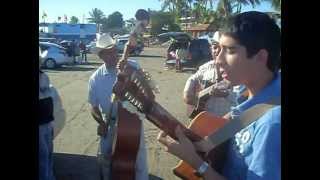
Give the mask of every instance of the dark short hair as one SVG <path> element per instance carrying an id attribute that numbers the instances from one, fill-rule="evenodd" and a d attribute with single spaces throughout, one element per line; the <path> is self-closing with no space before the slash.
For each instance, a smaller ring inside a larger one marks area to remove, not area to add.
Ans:
<path id="1" fill-rule="evenodd" d="M 150 17 L 149 13 L 147 13 L 149 12 L 143 9 L 139 9 L 139 11 L 138 9 L 135 15 L 136 19 L 139 20 L 148 20 L 149 22 Z"/>
<path id="2" fill-rule="evenodd" d="M 281 34 L 280 29 L 274 20 L 268 15 L 264 13 L 255 11 L 251 11 L 247 12 L 241 13 L 230 18 L 226 24 L 222 29 L 222 33 L 233 38 L 238 41 L 239 44 L 245 46 L 249 58 L 256 54 L 260 49 L 266 49 L 268 53 L 268 57 L 267 66 L 272 72 L 276 72 L 280 67 L 280 62 L 281 40 Z"/>

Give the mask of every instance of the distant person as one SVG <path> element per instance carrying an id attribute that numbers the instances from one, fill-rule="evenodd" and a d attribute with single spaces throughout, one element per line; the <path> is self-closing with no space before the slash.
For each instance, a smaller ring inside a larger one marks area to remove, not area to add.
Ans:
<path id="1" fill-rule="evenodd" d="M 70 44 L 71 55 L 73 59 L 73 64 L 74 64 L 78 63 L 76 61 L 76 44 L 75 40 L 72 40 L 72 42 Z"/>
<path id="2" fill-rule="evenodd" d="M 176 50 L 176 65 L 175 63 L 176 72 L 182 72 L 182 67 L 183 69 L 182 65 L 181 60 L 186 60 L 186 59 L 188 56 L 188 49 L 187 51 L 188 46 L 188 42 L 178 42 L 178 48 Z"/>
<path id="3" fill-rule="evenodd" d="M 79 47 L 80 49 L 81 55 L 81 59 L 84 60 L 85 63 L 87 63 L 87 54 L 86 45 L 82 42 L 84 41 L 80 41 Z"/>

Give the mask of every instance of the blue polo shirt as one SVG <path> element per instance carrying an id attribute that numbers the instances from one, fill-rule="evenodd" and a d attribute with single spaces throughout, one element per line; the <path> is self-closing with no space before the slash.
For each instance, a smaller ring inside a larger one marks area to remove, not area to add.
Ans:
<path id="1" fill-rule="evenodd" d="M 229 180 L 276 180 L 281 179 L 281 105 L 277 105 L 269 110 L 257 120 L 236 134 L 231 140 L 228 150 L 227 158 L 223 172 L 223 175 Z M 281 74 L 277 73 L 272 81 L 256 95 L 249 99 L 245 100 L 236 107 L 232 107 L 232 116 L 239 116 L 242 112 L 256 104 L 266 102 L 275 97 L 281 97 Z"/>

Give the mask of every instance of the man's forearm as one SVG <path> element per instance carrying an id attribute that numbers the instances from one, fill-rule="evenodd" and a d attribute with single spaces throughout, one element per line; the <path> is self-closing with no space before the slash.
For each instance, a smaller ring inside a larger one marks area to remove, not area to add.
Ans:
<path id="1" fill-rule="evenodd" d="M 195 105 L 197 100 L 196 99 L 195 95 L 191 95 L 186 92 L 184 92 L 184 102 L 187 104 L 191 105 Z"/>
<path id="2" fill-rule="evenodd" d="M 190 77 L 187 81 L 185 86 L 183 94 L 184 100 L 186 104 L 195 105 L 197 101 L 197 90 L 199 87 L 198 80 L 194 79 L 195 78 Z"/>

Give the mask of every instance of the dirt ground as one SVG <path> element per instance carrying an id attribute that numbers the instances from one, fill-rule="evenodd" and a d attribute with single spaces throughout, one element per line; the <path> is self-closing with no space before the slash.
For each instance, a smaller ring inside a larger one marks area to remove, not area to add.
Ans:
<path id="1" fill-rule="evenodd" d="M 96 160 L 99 138 L 96 133 L 97 124 L 90 115 L 87 100 L 88 89 L 87 88 L 89 76 L 103 63 L 96 56 L 88 54 L 89 64 L 83 65 L 70 65 L 53 70 L 45 70 L 49 76 L 52 83 L 60 93 L 66 112 L 66 122 L 64 127 L 58 136 L 54 139 L 54 157 L 55 169 L 57 180 L 92 180 L 99 179 L 99 169 Z M 183 123 L 187 125 L 189 120 L 186 115 L 186 106 L 183 102 L 182 97 L 182 93 L 186 80 L 194 71 L 186 71 L 181 73 L 177 73 L 172 70 L 165 70 L 163 65 L 165 58 L 165 48 L 145 48 L 144 52 L 138 57 L 130 57 L 137 60 L 144 69 L 150 73 L 159 86 L 160 90 L 160 94 L 156 94 L 156 100 L 175 117 Z M 150 180 L 156 180 L 160 179 L 169 180 L 179 179 L 174 176 L 171 170 L 179 160 L 165 152 L 163 146 L 156 141 L 156 137 L 160 130 L 148 121 L 144 120 L 144 132 L 148 156 L 148 161 Z"/>

